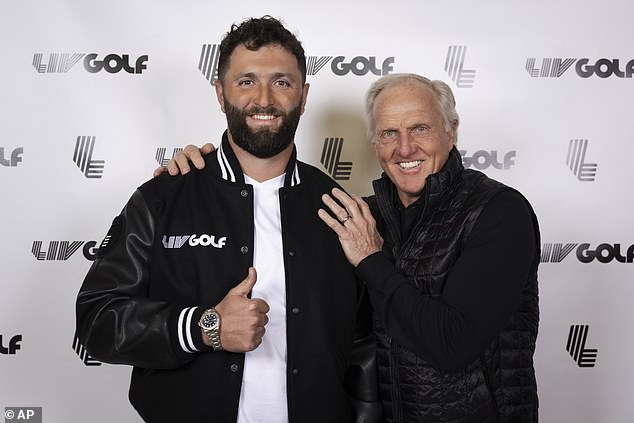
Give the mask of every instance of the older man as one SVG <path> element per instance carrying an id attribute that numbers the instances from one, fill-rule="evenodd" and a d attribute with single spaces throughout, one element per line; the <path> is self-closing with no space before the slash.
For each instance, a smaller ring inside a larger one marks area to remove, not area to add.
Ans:
<path id="1" fill-rule="evenodd" d="M 530 205 L 520 193 L 474 170 L 465 170 L 455 144 L 459 120 L 452 91 L 445 83 L 410 74 L 393 74 L 376 81 L 369 90 L 366 101 L 369 136 L 385 174 L 373 183 L 375 195 L 367 202 L 336 189 L 332 193 L 345 207 L 340 207 L 329 195 L 323 199 L 337 220 L 321 209 L 319 215 L 338 235 L 347 257 L 367 285 L 374 310 L 374 326 L 377 339 L 381 395 L 387 420 L 393 422 L 471 422 L 531 423 L 538 421 L 538 403 L 533 359 L 539 319 L 537 277 L 539 258 L 539 234 L 537 221 Z"/>
<path id="2" fill-rule="evenodd" d="M 537 220 L 529 203 L 519 192 L 473 170 L 465 170 L 455 145 L 459 121 L 453 94 L 446 84 L 413 74 L 391 74 L 376 81 L 368 91 L 366 102 L 368 134 L 384 173 L 373 185 L 375 194 L 366 201 L 335 188 L 332 193 L 339 203 L 327 194 L 322 199 L 336 219 L 322 209 L 318 214 L 338 235 L 345 254 L 367 286 L 374 311 L 373 323 L 377 341 L 381 397 L 387 422 L 533 423 L 538 421 L 538 402 L 533 360 L 539 318 L 537 276 L 540 240 Z M 197 158 L 197 151 L 189 147 L 186 154 Z M 182 167 L 185 158 L 183 154 L 178 161 Z"/>

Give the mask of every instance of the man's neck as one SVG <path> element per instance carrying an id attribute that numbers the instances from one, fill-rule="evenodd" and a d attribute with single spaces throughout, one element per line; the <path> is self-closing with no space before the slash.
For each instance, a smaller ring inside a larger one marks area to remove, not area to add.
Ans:
<path id="1" fill-rule="evenodd" d="M 288 147 L 281 152 L 274 156 L 269 158 L 260 158 L 253 155 L 235 144 L 229 135 L 229 141 L 244 174 L 259 182 L 263 182 L 281 175 L 285 172 L 294 147 L 294 143 L 290 143 Z"/>

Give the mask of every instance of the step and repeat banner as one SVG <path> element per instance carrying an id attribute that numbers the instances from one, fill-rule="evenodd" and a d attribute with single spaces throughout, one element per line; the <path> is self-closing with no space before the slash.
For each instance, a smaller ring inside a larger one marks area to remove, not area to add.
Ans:
<path id="1" fill-rule="evenodd" d="M 296 138 L 300 158 L 324 170 L 351 192 L 367 195 L 380 171 L 364 133 L 363 102 L 365 91 L 376 78 L 394 72 L 414 72 L 447 82 L 454 91 L 461 120 L 458 145 L 466 167 L 477 169 L 522 191 L 535 207 L 541 226 L 540 306 L 541 320 L 536 356 L 541 422 L 634 423 L 632 338 L 634 283 L 634 202 L 632 195 L 634 144 L 634 52 L 630 23 L 634 8 L 630 2 L 611 0 L 584 5 L 571 0 L 549 2 L 469 1 L 322 1 L 302 4 L 289 0 L 267 5 L 248 0 L 235 5 L 206 1 L 0 1 L 0 177 L 2 240 L 0 247 L 0 404 L 4 421 L 81 422 L 140 422 L 127 400 L 130 367 L 104 364 L 92 358 L 75 339 L 74 310 L 75 296 L 107 230 L 133 191 L 185 144 L 218 143 L 226 124 L 213 92 L 219 42 L 232 23 L 267 14 L 278 17 L 302 40 L 307 56 L 309 98 Z"/>

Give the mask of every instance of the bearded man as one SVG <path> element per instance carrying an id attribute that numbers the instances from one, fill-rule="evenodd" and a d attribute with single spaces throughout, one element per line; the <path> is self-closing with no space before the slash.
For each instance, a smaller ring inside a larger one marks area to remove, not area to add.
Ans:
<path id="1" fill-rule="evenodd" d="M 217 150 L 206 156 L 206 169 L 175 178 L 163 175 L 140 186 L 114 221 L 81 288 L 76 303 L 78 336 L 90 354 L 100 361 L 134 366 L 129 395 L 131 403 L 146 422 L 329 422 L 372 421 L 369 416 L 381 409 L 378 399 L 362 382 L 346 379 L 346 375 L 361 376 L 374 355 L 372 349 L 352 350 L 364 333 L 357 331 L 357 321 L 368 323 L 368 316 L 357 319 L 363 292 L 334 234 L 317 218 L 321 195 L 337 186 L 326 174 L 296 159 L 294 135 L 308 95 L 305 57 L 300 42 L 276 19 L 264 17 L 233 26 L 220 45 L 216 94 L 221 110 L 226 114 L 228 127 Z M 365 363 L 353 368 L 352 357 Z M 371 389 L 376 380 L 364 379 Z"/>

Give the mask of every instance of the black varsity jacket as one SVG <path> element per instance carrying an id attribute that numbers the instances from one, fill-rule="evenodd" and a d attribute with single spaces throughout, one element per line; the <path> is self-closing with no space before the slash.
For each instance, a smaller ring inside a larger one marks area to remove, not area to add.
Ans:
<path id="1" fill-rule="evenodd" d="M 116 217 L 79 292 L 76 305 L 77 329 L 79 339 L 93 357 L 104 362 L 134 365 L 128 399 L 147 422 L 236 422 L 245 354 L 211 350 L 202 343 L 198 321 L 203 310 L 220 302 L 229 290 L 245 277 L 253 261 L 254 238 L 252 186 L 245 184 L 242 172 L 225 134 L 221 146 L 206 158 L 206 168 L 178 177 L 160 176 L 145 183 L 134 193 L 120 215 Z M 362 289 L 343 253 L 336 236 L 317 216 L 322 194 L 330 191 L 337 184 L 321 171 L 297 160 L 295 150 L 287 166 L 284 186 L 280 191 L 280 201 L 286 284 L 287 326 L 287 397 L 290 422 L 350 422 L 353 418 L 351 403 L 360 404 L 362 412 L 356 421 L 371 421 L 380 409 L 374 386 L 373 349 L 362 342 L 369 329 L 357 330 L 357 311 L 362 297 Z M 362 381 L 349 379 L 365 372 L 370 377 Z M 367 325 L 370 317 L 363 315 L 359 323 Z M 360 347 L 353 352 L 358 365 L 352 362 L 353 344 Z"/>

